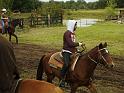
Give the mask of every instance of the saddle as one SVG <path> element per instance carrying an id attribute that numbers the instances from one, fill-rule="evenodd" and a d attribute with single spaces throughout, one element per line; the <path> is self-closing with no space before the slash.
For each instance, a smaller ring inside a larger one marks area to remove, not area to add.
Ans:
<path id="1" fill-rule="evenodd" d="M 53 54 L 50 58 L 48 64 L 52 67 L 58 69 L 62 69 L 62 68 L 64 64 L 63 57 L 61 53 L 62 52 L 57 52 Z M 79 56 L 78 52 L 77 54 L 73 54 L 71 57 L 71 62 L 70 63 L 72 64 L 70 64 L 72 72 L 74 69 L 76 64 L 79 57 Z"/>

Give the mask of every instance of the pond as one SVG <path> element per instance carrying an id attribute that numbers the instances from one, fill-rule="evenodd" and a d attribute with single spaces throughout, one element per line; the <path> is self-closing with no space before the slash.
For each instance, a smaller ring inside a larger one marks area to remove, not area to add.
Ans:
<path id="1" fill-rule="evenodd" d="M 81 20 L 76 20 L 77 22 L 77 26 L 80 27 L 87 27 L 97 23 L 97 22 L 102 20 L 99 19 L 79 19 Z M 66 25 L 68 20 L 63 20 L 63 25 Z"/>

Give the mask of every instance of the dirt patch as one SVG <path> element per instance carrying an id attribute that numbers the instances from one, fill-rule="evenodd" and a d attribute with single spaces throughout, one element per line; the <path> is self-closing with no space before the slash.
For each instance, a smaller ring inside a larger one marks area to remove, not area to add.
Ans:
<path id="1" fill-rule="evenodd" d="M 100 65 L 98 65 L 95 71 L 95 79 L 94 83 L 96 84 L 98 91 L 98 93 L 124 93 L 124 86 L 123 88 L 124 84 L 124 57 L 121 57 L 113 55 L 113 57 L 112 55 L 115 65 L 114 69 L 109 70 L 104 67 Z M 60 51 L 55 49 L 50 49 L 50 48 L 37 45 L 27 44 L 17 44 L 19 45 L 13 44 L 14 46 L 15 55 L 17 60 L 17 65 L 18 67 L 22 78 L 26 78 L 35 79 L 36 75 L 36 72 L 39 61 L 42 56 L 43 55 L 47 53 L 55 51 Z M 69 93 L 68 91 L 67 93 Z"/>

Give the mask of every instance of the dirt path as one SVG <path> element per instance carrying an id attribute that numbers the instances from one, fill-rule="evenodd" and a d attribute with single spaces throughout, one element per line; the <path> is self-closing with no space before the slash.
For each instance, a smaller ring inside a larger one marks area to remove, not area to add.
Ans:
<path id="1" fill-rule="evenodd" d="M 100 65 L 98 65 L 95 71 L 95 79 L 94 83 L 95 83 L 97 87 L 98 93 L 124 93 L 124 57 L 112 56 L 116 66 L 115 67 L 113 70 L 109 70 Z M 28 78 L 35 79 L 36 73 L 37 68 L 39 61 L 43 54 L 54 51 L 58 51 L 59 50 L 48 49 L 47 47 L 37 46 L 39 45 L 23 44 L 17 44 L 19 45 L 13 44 L 14 45 L 15 53 L 17 61 L 17 65 L 19 69 L 20 73 L 23 78 Z M 68 93 L 70 92 L 65 92 Z"/>

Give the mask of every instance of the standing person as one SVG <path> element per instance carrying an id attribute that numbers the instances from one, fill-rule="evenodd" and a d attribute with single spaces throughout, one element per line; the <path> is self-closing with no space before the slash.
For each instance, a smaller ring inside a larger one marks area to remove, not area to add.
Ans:
<path id="1" fill-rule="evenodd" d="M 15 93 L 12 91 L 14 91 L 12 86 L 18 82 L 16 81 L 20 78 L 19 73 L 15 64 L 16 61 L 14 53 L 12 44 L 5 39 L 5 38 L 0 35 L 0 93 Z"/>
<path id="2" fill-rule="evenodd" d="M 5 20 L 8 20 L 7 14 L 6 16 L 7 11 L 4 7 L 1 11 L 1 16 L 2 28 L 2 33 L 5 33 Z"/>
<path id="3" fill-rule="evenodd" d="M 3 19 L 7 12 L 7 11 L 4 7 L 1 11 L 1 19 Z"/>
<path id="4" fill-rule="evenodd" d="M 67 30 L 64 34 L 63 39 L 63 46 L 62 53 L 64 60 L 64 65 L 61 71 L 62 81 L 60 84 L 60 87 L 64 87 L 64 78 L 68 68 L 68 66 L 71 60 L 70 55 L 71 57 L 72 53 L 76 53 L 77 51 L 76 47 L 79 46 L 83 45 L 81 44 L 83 43 L 76 42 L 75 32 L 77 27 L 77 22 L 74 20 L 69 20 L 67 26 Z"/>

